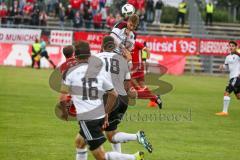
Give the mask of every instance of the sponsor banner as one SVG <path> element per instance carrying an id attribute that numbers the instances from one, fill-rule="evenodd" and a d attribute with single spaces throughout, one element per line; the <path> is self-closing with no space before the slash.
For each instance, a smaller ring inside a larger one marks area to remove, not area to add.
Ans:
<path id="1" fill-rule="evenodd" d="M 0 65 L 6 65 L 22 67 L 27 66 L 31 66 L 32 62 L 31 57 L 32 51 L 32 47 L 31 45 L 23 44 L 14 44 L 0 43 Z M 46 49 L 50 58 L 54 63 L 58 65 L 65 61 L 65 59 L 61 52 L 62 48 L 58 46 L 47 46 Z M 41 58 L 41 67 L 45 68 L 49 68 L 52 67 L 50 63 L 48 62 L 46 58 Z"/>
<path id="2" fill-rule="evenodd" d="M 199 51 L 201 55 L 213 55 L 224 56 L 228 54 L 230 52 L 229 49 L 228 45 L 229 41 L 227 40 L 213 40 L 205 39 L 201 39 L 199 45 Z"/>
<path id="3" fill-rule="evenodd" d="M 55 45 L 65 46 L 66 45 L 72 45 L 72 41 L 73 43 L 72 39 L 73 33 L 72 31 L 67 31 L 55 30 L 51 30 L 50 39 L 50 44 Z"/>
<path id="4" fill-rule="evenodd" d="M 12 44 L 0 43 L 0 65 L 8 65 L 22 67 L 26 66 L 30 66 L 32 62 L 31 57 L 31 52 L 32 48 L 31 45 L 19 44 Z M 184 72 L 185 60 L 185 55 L 167 55 L 151 54 L 151 56 L 149 60 L 150 63 L 154 63 L 163 65 L 168 68 L 168 73 L 170 74 L 179 75 L 183 73 Z M 48 52 L 50 58 L 55 64 L 59 66 L 61 64 L 65 61 L 65 58 L 62 53 L 62 47 L 49 45 L 46 48 Z M 52 67 L 50 63 L 44 58 L 42 58 L 40 62 L 41 62 L 41 67 L 45 68 L 49 68 Z M 98 48 L 92 50 L 92 53 L 97 53 L 99 52 Z"/>
<path id="5" fill-rule="evenodd" d="M 106 33 L 90 32 L 75 32 L 74 35 L 74 40 L 77 41 L 81 40 L 88 41 L 90 45 L 91 51 L 96 52 L 97 50 L 97 52 L 101 50 L 101 46 L 103 37 L 106 35 L 109 35 Z"/>
<path id="6" fill-rule="evenodd" d="M 183 38 L 167 37 L 149 36 L 143 36 L 139 35 L 136 40 L 142 42 L 146 42 L 147 43 L 147 47 L 150 49 L 151 53 L 158 54 L 165 54 L 184 55 L 194 55 L 198 54 L 198 39 L 190 38 Z"/>
<path id="7" fill-rule="evenodd" d="M 41 35 L 41 30 L 24 29 L 20 29 L 4 28 L 0 28 L 0 43 L 13 43 L 26 44 L 30 44 L 34 43 L 35 39 L 40 39 Z"/>
<path id="8" fill-rule="evenodd" d="M 143 36 L 139 35 L 138 37 L 137 35 L 137 41 L 143 42 L 147 42 L 147 45 L 151 52 L 151 53 L 156 54 L 166 54 L 189 55 L 193 55 L 197 54 L 198 44 L 198 39 L 186 38 L 163 37 L 153 36 Z M 103 33 L 85 32 L 75 32 L 74 35 L 74 39 L 75 41 L 80 40 L 84 40 L 90 42 L 91 49 L 93 49 L 100 50 L 103 36 L 108 35 Z"/>

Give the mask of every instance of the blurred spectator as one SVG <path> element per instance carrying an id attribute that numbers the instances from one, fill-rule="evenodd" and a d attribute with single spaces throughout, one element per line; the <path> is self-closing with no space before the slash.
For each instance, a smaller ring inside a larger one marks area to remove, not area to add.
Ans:
<path id="1" fill-rule="evenodd" d="M 14 11 L 14 24 L 17 25 L 21 24 L 22 20 L 22 16 L 23 16 L 21 11 L 22 10 L 18 9 Z"/>
<path id="2" fill-rule="evenodd" d="M 76 11 L 80 9 L 82 2 L 82 0 L 69 0 L 69 2 L 72 7 L 72 9 Z"/>
<path id="3" fill-rule="evenodd" d="M 122 21 L 122 18 L 120 13 L 117 13 L 115 18 L 116 22 L 115 24 L 118 22 Z"/>
<path id="4" fill-rule="evenodd" d="M 105 7 L 106 0 L 99 0 L 99 10 L 100 12 L 102 8 L 106 8 Z"/>
<path id="5" fill-rule="evenodd" d="M 46 26 L 47 25 L 47 21 L 48 17 L 45 11 L 41 11 L 40 14 L 40 18 L 39 16 L 40 22 L 41 27 L 42 26 Z"/>
<path id="6" fill-rule="evenodd" d="M 185 22 L 185 16 L 187 12 L 187 2 L 186 4 L 185 0 L 182 0 L 181 4 L 180 2 L 178 8 L 178 12 L 176 20 L 176 23 L 174 24 L 178 25 L 180 20 L 181 20 L 181 22 L 182 28 L 184 26 Z"/>
<path id="7" fill-rule="evenodd" d="M 102 29 L 104 29 L 106 22 L 107 17 L 107 13 L 106 8 L 102 8 L 100 11 L 100 12 L 102 16 Z"/>
<path id="8" fill-rule="evenodd" d="M 145 32 L 147 27 L 146 26 L 146 18 L 147 20 L 145 9 L 144 8 L 140 10 L 139 13 L 139 20 L 140 24 L 139 22 L 140 28 L 140 30 Z"/>
<path id="9" fill-rule="evenodd" d="M 83 18 L 85 22 L 85 27 L 87 28 L 91 28 L 92 21 L 93 17 L 92 18 L 92 13 L 91 9 L 85 10 L 87 9 L 84 9 L 84 13 Z"/>
<path id="10" fill-rule="evenodd" d="M 93 20 L 94 28 L 96 29 L 100 29 L 102 26 L 102 15 L 100 12 L 98 13 L 93 16 Z"/>
<path id="11" fill-rule="evenodd" d="M 59 13 L 60 27 L 64 28 L 62 27 L 64 27 L 65 13 L 65 9 L 63 5 L 61 4 L 63 3 L 59 3 Z"/>
<path id="12" fill-rule="evenodd" d="M 71 5 L 68 5 L 68 7 L 65 13 L 65 17 L 66 16 L 68 21 L 70 21 L 72 27 L 73 20 L 75 16 L 75 14 L 74 10 L 73 10 Z"/>
<path id="13" fill-rule="evenodd" d="M 23 12 L 24 7 L 26 4 L 26 0 L 19 0 L 19 7 Z"/>
<path id="14" fill-rule="evenodd" d="M 55 6 L 56 0 L 47 0 L 45 1 L 47 8 L 47 13 L 49 16 L 52 12 L 53 13 L 54 8 Z"/>
<path id="15" fill-rule="evenodd" d="M 95 14 L 97 14 L 97 12 L 99 4 L 99 0 L 92 0 L 91 2 L 92 12 L 93 17 Z"/>
<path id="16" fill-rule="evenodd" d="M 110 13 L 106 20 L 106 26 L 108 29 L 112 29 L 116 22 L 116 20 L 113 15 L 114 14 Z"/>
<path id="17" fill-rule="evenodd" d="M 208 25 L 210 22 L 210 25 L 212 25 L 213 17 L 214 7 L 212 2 L 210 0 L 206 5 L 206 14 L 205 25 Z"/>
<path id="18" fill-rule="evenodd" d="M 144 8 L 145 10 L 145 0 L 137 0 L 137 8 L 136 9 L 139 14 Z"/>
<path id="19" fill-rule="evenodd" d="M 137 0 L 128 0 L 127 3 L 132 4 L 135 8 L 136 10 L 138 7 Z"/>
<path id="20" fill-rule="evenodd" d="M 83 5 L 83 18 L 85 22 L 85 27 L 87 28 L 91 28 L 91 22 L 93 18 L 92 15 L 92 11 L 90 7 L 91 6 L 89 1 L 85 1 Z"/>
<path id="21" fill-rule="evenodd" d="M 79 28 L 83 26 L 83 19 L 79 11 L 77 11 L 74 18 L 73 23 L 73 25 L 75 28 Z"/>
<path id="22" fill-rule="evenodd" d="M 31 17 L 31 25 L 39 25 L 39 10 L 38 9 L 34 9 L 32 14 Z"/>
<path id="23" fill-rule="evenodd" d="M 7 17 L 8 15 L 7 22 L 8 25 L 12 25 L 14 21 L 14 15 L 13 8 L 11 5 L 8 10 Z"/>
<path id="24" fill-rule="evenodd" d="M 24 16 L 30 16 L 31 12 L 32 14 L 33 9 L 33 5 L 29 2 L 23 7 L 23 12 Z"/>
<path id="25" fill-rule="evenodd" d="M 164 5 L 162 1 L 163 0 L 159 0 L 156 2 L 155 9 L 155 22 L 153 23 L 158 24 L 160 24 L 161 20 L 162 8 L 163 10 Z"/>
<path id="26" fill-rule="evenodd" d="M 8 14 L 7 6 L 6 6 L 5 2 L 1 2 L 0 7 L 0 16 L 1 22 L 2 24 L 6 24 L 7 22 L 7 17 L 6 17 Z"/>
<path id="27" fill-rule="evenodd" d="M 55 17 L 58 17 L 59 16 L 60 8 L 62 4 L 62 3 L 59 2 L 59 0 L 56 0 L 56 3 L 54 4 L 55 8 Z"/>
<path id="28" fill-rule="evenodd" d="M 108 16 L 110 13 L 110 8 L 113 4 L 113 0 L 106 0 L 105 6 L 107 13 Z"/>
<path id="29" fill-rule="evenodd" d="M 147 21 L 148 23 L 152 23 L 154 19 L 154 1 L 152 0 L 147 0 L 146 5 L 146 9 L 145 7 L 147 17 Z"/>

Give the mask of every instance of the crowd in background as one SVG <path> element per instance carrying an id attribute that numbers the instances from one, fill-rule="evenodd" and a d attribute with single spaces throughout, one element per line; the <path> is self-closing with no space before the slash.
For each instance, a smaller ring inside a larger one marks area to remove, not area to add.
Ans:
<path id="1" fill-rule="evenodd" d="M 113 4 L 113 0 L 69 0 L 67 4 L 59 0 L 14 0 L 12 5 L 8 6 L 5 1 L 1 1 L 0 8 L 0 16 L 2 24 L 14 24 L 37 25 L 46 26 L 48 22 L 49 17 L 54 17 L 59 19 L 59 24 L 62 28 L 67 23 L 71 23 L 72 27 L 79 28 L 83 27 L 88 28 L 93 28 L 97 29 L 106 28 L 112 28 L 115 23 L 121 19 L 121 15 L 120 10 L 117 11 L 111 8 Z M 133 5 L 136 9 L 136 13 L 140 16 L 141 22 L 140 26 L 142 30 L 146 30 L 146 24 L 149 23 L 160 24 L 161 12 L 164 3 L 160 0 L 156 2 L 152 0 L 128 0 L 123 3 L 129 3 Z"/>

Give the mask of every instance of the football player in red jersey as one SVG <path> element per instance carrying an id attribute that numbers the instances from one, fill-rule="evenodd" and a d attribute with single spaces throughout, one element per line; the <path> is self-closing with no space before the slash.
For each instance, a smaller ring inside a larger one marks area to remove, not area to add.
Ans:
<path id="1" fill-rule="evenodd" d="M 149 99 L 151 100 L 148 105 L 150 107 L 155 107 L 158 105 L 161 110 L 162 107 L 162 102 L 159 96 L 152 93 L 145 84 L 144 77 L 144 72 L 146 65 L 145 65 L 146 63 L 144 62 L 145 58 L 149 58 L 150 54 L 150 52 L 148 48 L 142 43 L 138 42 L 135 42 L 135 43 L 132 55 L 132 69 L 131 67 L 132 72 L 131 77 L 132 75 L 132 83 L 133 87 L 137 90 L 139 99 Z M 142 55 L 144 50 L 145 53 L 146 51 L 148 55 L 143 59 Z"/>

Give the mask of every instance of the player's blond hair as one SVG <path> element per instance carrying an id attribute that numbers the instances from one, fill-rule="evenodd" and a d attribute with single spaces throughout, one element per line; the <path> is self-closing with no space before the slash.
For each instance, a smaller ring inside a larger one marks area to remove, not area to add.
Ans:
<path id="1" fill-rule="evenodd" d="M 129 21 L 136 25 L 140 24 L 139 23 L 139 16 L 136 14 L 134 14 L 130 16 L 128 20 Z"/>

